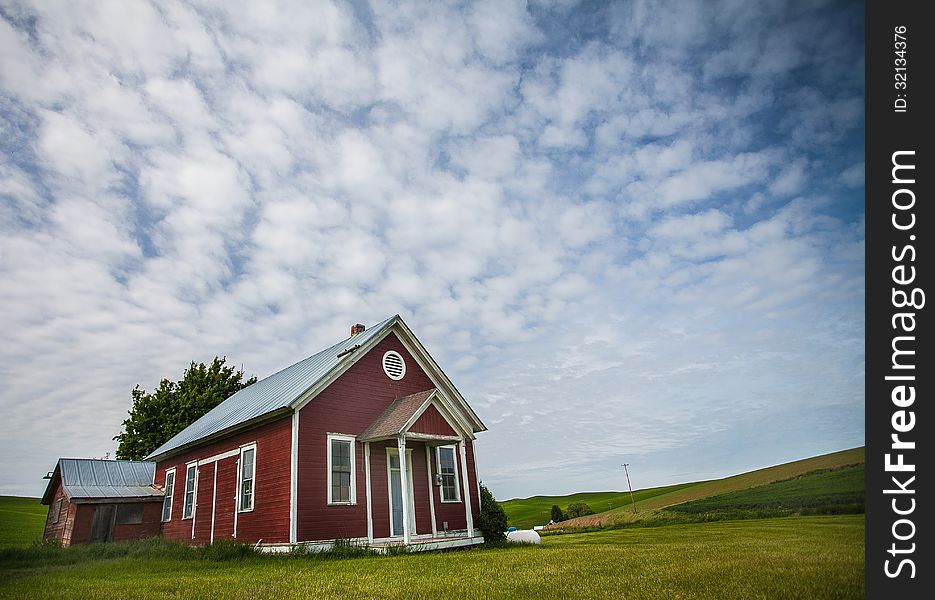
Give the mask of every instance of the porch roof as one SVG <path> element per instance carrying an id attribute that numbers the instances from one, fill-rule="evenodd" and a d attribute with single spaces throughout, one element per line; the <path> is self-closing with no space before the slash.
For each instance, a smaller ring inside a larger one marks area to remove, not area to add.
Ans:
<path id="1" fill-rule="evenodd" d="M 387 407 L 381 415 L 376 418 L 358 438 L 362 442 L 372 441 L 394 437 L 403 433 L 412 420 L 437 392 L 436 387 L 397 399 Z"/>

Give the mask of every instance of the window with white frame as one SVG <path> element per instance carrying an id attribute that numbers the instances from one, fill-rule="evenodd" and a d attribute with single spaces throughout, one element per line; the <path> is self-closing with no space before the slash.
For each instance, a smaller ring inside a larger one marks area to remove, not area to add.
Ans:
<path id="1" fill-rule="evenodd" d="M 187 519 L 193 516 L 195 500 L 195 491 L 196 481 L 197 465 L 194 463 L 187 466 L 186 475 L 185 489 L 182 518 Z"/>
<path id="2" fill-rule="evenodd" d="M 171 521 L 175 480 L 175 468 L 171 468 L 166 471 L 165 479 L 164 500 L 162 510 L 162 521 L 164 522 Z"/>
<path id="3" fill-rule="evenodd" d="M 256 445 L 245 447 L 241 449 L 240 469 L 240 496 L 239 511 L 244 512 L 253 511 L 254 502 L 256 459 Z"/>
<path id="4" fill-rule="evenodd" d="M 58 523 L 60 516 L 61 509 L 62 505 L 62 499 L 58 499 L 53 505 L 51 512 L 51 517 L 50 519 L 52 524 Z"/>
<path id="5" fill-rule="evenodd" d="M 439 446 L 437 449 L 437 460 L 438 472 L 441 476 L 442 480 L 441 491 L 441 502 L 459 502 L 460 499 L 458 475 L 456 465 L 456 448 L 453 446 Z"/>
<path id="6" fill-rule="evenodd" d="M 356 504 L 356 477 L 354 477 L 355 453 L 355 437 L 346 435 L 329 434 L 327 439 L 328 447 L 328 504 Z"/>

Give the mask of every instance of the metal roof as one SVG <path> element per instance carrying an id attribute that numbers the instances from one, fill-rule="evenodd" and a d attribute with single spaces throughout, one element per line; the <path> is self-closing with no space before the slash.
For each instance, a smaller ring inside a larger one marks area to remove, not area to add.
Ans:
<path id="1" fill-rule="evenodd" d="M 156 465 L 152 462 L 115 460 L 60 458 L 58 464 L 64 489 L 70 499 L 127 498 L 161 497 L 164 493 L 152 485 Z"/>
<path id="2" fill-rule="evenodd" d="M 239 391 L 218 405 L 154 451 L 147 458 L 157 457 L 212 435 L 271 413 L 288 408 L 311 388 L 346 360 L 353 360 L 354 352 L 343 354 L 356 346 L 362 346 L 375 337 L 380 336 L 401 317 L 395 315 L 318 353 L 267 377 Z"/>

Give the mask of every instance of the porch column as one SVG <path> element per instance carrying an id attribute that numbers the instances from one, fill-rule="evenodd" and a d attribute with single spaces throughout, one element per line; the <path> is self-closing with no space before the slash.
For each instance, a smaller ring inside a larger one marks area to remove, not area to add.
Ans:
<path id="1" fill-rule="evenodd" d="M 458 445 L 463 476 L 461 478 L 466 516 L 467 531 L 469 538 L 474 536 L 473 520 L 470 493 L 470 487 L 464 439 L 458 441 Z"/>
<path id="2" fill-rule="evenodd" d="M 370 457 L 371 451 L 370 442 L 364 442 L 365 468 L 366 504 L 367 533 L 369 545 L 373 543 L 373 530 L 372 509 L 371 486 L 371 474 Z"/>
<path id="3" fill-rule="evenodd" d="M 428 490 L 430 510 L 432 534 L 433 537 L 437 537 L 437 528 L 434 501 L 434 489 L 435 487 L 432 469 L 431 452 L 431 448 L 428 443 L 425 444 L 426 456 Z"/>
<path id="4" fill-rule="evenodd" d="M 409 545 L 411 533 L 409 527 L 409 522 L 410 516 L 409 512 L 408 485 L 408 472 L 406 458 L 406 443 L 404 435 L 398 436 L 398 447 L 400 466 L 400 474 L 403 527 L 403 543 Z"/>

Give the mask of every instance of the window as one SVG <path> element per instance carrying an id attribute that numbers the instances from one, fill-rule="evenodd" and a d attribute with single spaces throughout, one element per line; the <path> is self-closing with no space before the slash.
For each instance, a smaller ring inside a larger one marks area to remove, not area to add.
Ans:
<path id="1" fill-rule="evenodd" d="M 454 446 L 439 446 L 437 449 L 437 456 L 438 472 L 441 476 L 442 480 L 441 491 L 441 502 L 459 502 L 460 498 L 458 482 L 458 477 L 456 465 L 456 451 Z"/>
<path id="2" fill-rule="evenodd" d="M 62 499 L 58 499 L 53 505 L 51 511 L 50 518 L 50 522 L 54 524 L 59 521 L 62 504 Z"/>
<path id="3" fill-rule="evenodd" d="M 133 503 L 129 504 L 117 504 L 115 523 L 116 525 L 141 524 L 143 520 L 143 510 L 144 508 L 142 503 Z"/>
<path id="4" fill-rule="evenodd" d="M 355 455 L 355 438 L 351 436 L 334 434 L 328 434 L 328 504 L 356 504 L 356 477 L 354 477 Z"/>
<path id="5" fill-rule="evenodd" d="M 165 481 L 164 498 L 162 514 L 162 521 L 166 522 L 171 520 L 172 513 L 175 477 L 175 468 L 166 470 Z"/>
<path id="6" fill-rule="evenodd" d="M 196 476 L 198 466 L 194 463 L 187 466 L 182 519 L 187 519 L 193 516 L 195 500 Z"/>
<path id="7" fill-rule="evenodd" d="M 385 353 L 382 360 L 383 368 L 386 375 L 393 380 L 400 380 L 404 377 L 406 370 L 406 365 L 401 355 L 397 352 L 392 350 Z"/>
<path id="8" fill-rule="evenodd" d="M 239 510 L 242 512 L 252 511 L 254 504 L 255 458 L 256 454 L 256 445 L 247 447 L 241 449 L 240 470 L 240 495 Z"/>

